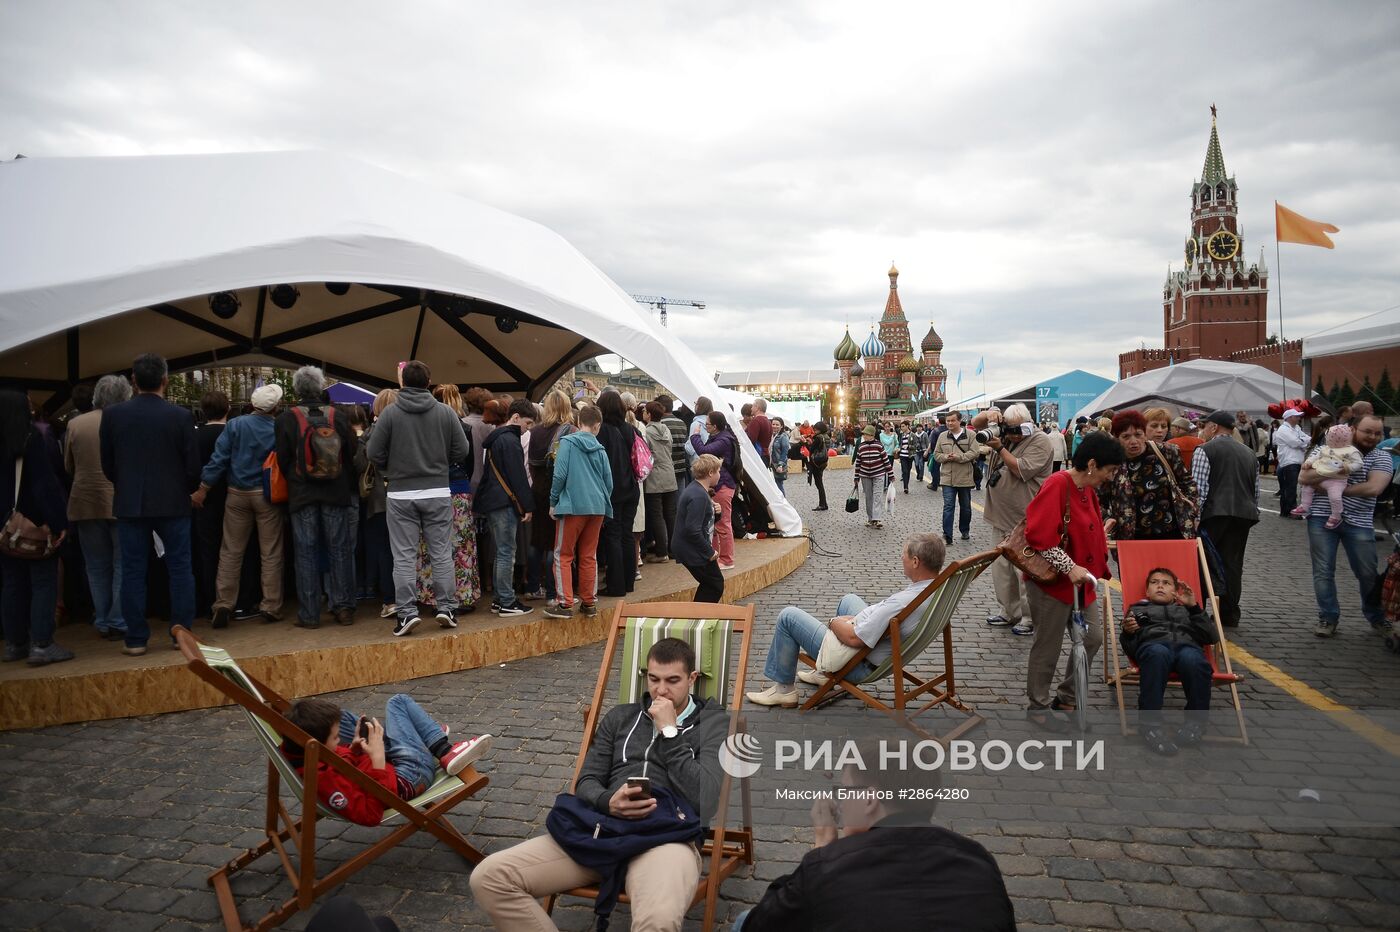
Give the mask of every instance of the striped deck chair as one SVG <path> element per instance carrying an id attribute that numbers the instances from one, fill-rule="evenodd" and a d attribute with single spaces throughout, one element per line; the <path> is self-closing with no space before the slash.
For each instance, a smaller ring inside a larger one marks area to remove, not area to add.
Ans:
<path id="1" fill-rule="evenodd" d="M 203 645 L 185 628 L 174 628 L 174 634 L 192 673 L 241 706 L 268 764 L 264 833 L 267 839 L 213 872 L 207 880 L 215 892 L 227 930 L 267 930 L 279 925 L 419 830 L 429 832 L 458 852 L 472 866 L 485 857 L 445 818 L 451 809 L 486 786 L 488 780 L 471 766 L 455 777 L 440 770 L 426 792 L 411 800 L 403 800 L 370 779 L 285 718 L 290 702 L 243 670 L 225 650 Z M 323 762 L 370 793 L 386 807 L 382 825 L 404 823 L 362 852 L 319 878 L 316 871 L 317 822 L 322 819 L 342 820 L 337 813 L 319 804 L 316 791 L 317 765 Z M 295 894 L 252 925 L 242 923 L 230 885 L 231 875 L 275 850 Z M 304 748 L 304 781 L 280 750 L 284 736 Z M 293 820 L 279 795 L 283 782 L 301 804 L 301 818 Z M 300 863 L 295 863 L 285 843 L 290 840 Z"/>
<path id="2" fill-rule="evenodd" d="M 1238 688 L 1244 677 L 1232 669 L 1225 630 L 1220 623 L 1219 605 L 1209 572 L 1202 572 L 1202 567 L 1208 566 L 1203 542 L 1198 539 L 1179 540 L 1121 541 L 1115 543 L 1119 565 L 1119 582 L 1123 604 L 1119 617 L 1114 618 L 1111 589 L 1106 586 L 1103 600 L 1104 645 L 1103 650 L 1105 683 L 1114 687 L 1120 719 L 1120 732 L 1126 736 L 1128 729 L 1123 687 L 1140 684 L 1138 665 L 1129 658 L 1127 666 L 1120 666 L 1118 626 L 1130 605 L 1144 598 L 1146 579 L 1152 569 L 1165 566 L 1196 593 L 1206 593 L 1202 605 L 1207 605 L 1218 636 L 1218 644 L 1205 647 L 1204 651 L 1212 670 L 1212 687 L 1228 688 L 1237 721 L 1238 733 L 1237 737 L 1220 736 L 1214 739 L 1249 744 Z M 1179 677 L 1173 672 L 1167 682 L 1179 684 Z"/>
<path id="3" fill-rule="evenodd" d="M 970 584 L 1001 555 L 997 552 L 986 552 L 949 565 L 890 623 L 888 634 L 891 650 L 890 657 L 865 676 L 856 681 L 850 678 L 857 667 L 872 652 L 870 647 L 862 647 L 840 671 L 831 675 L 801 707 L 801 711 L 808 711 L 839 697 L 843 692 L 858 697 L 869 706 L 890 715 L 918 734 L 944 742 L 953 740 L 981 723 L 984 718 L 957 697 L 952 635 L 952 617 L 959 603 Z M 916 725 L 912 718 L 938 705 L 949 706 L 965 714 L 966 718 L 946 734 L 932 735 Z M 908 666 L 941 637 L 943 650 L 943 672 L 932 679 L 920 679 Z M 888 677 L 893 677 L 894 705 L 887 705 L 864 689 Z M 907 640 L 900 633 L 901 624 L 915 613 L 921 613 L 917 625 Z M 799 653 L 799 660 L 812 668 L 817 662 L 805 653 Z M 911 709 L 911 702 L 926 696 L 929 700 Z"/>
<path id="4" fill-rule="evenodd" d="M 665 636 L 686 640 L 696 652 L 697 694 L 731 709 L 730 736 L 743 728 L 740 710 L 754 622 L 754 607 L 750 606 L 692 603 L 622 603 L 617 606 L 591 704 L 585 713 L 583 741 L 577 758 L 574 779 L 576 785 L 608 699 L 608 683 L 621 639 L 622 649 L 616 704 L 639 702 L 646 694 L 645 663 L 650 647 Z M 719 888 L 743 864 L 754 864 L 750 787 L 748 778 L 740 779 L 742 828 L 726 828 L 732 779 L 727 774 L 722 781 L 718 808 L 701 853 L 705 866 L 691 905 L 704 902 L 703 929 L 709 932 L 715 927 Z M 563 894 L 592 899 L 599 893 L 596 887 L 580 887 Z M 546 900 L 546 909 L 552 909 L 555 897 Z M 629 902 L 624 893 L 620 902 Z"/>

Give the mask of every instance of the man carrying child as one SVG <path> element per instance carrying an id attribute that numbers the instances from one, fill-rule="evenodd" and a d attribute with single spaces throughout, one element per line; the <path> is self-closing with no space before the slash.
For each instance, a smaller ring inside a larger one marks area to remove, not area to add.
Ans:
<path id="1" fill-rule="evenodd" d="M 1156 753 L 1168 756 L 1176 754 L 1179 747 L 1198 744 L 1205 729 L 1200 717 L 1189 713 L 1208 711 L 1212 684 L 1212 669 L 1202 647 L 1219 641 L 1216 629 L 1199 606 L 1190 587 L 1180 583 L 1171 569 L 1158 568 L 1149 571 L 1145 585 L 1146 598 L 1132 605 L 1123 623 L 1122 644 L 1127 654 L 1136 661 L 1140 670 L 1139 703 L 1139 728 L 1147 747 Z M 1161 711 L 1169 673 L 1179 675 L 1186 697 L 1187 720 L 1172 740 L 1162 722 Z"/>
<path id="2" fill-rule="evenodd" d="M 449 729 L 432 719 L 411 697 L 400 693 L 387 700 L 384 724 L 375 719 L 361 718 L 326 699 L 311 698 L 296 700 L 287 716 L 288 720 L 387 790 L 408 801 L 422 794 L 434 780 L 438 766 L 454 777 L 491 750 L 492 735 L 485 734 L 454 744 L 448 740 Z M 380 825 L 384 807 L 372 795 L 322 762 L 317 767 L 317 800 L 346 819 L 364 825 Z M 281 752 L 302 774 L 304 766 L 304 749 L 284 737 Z"/>

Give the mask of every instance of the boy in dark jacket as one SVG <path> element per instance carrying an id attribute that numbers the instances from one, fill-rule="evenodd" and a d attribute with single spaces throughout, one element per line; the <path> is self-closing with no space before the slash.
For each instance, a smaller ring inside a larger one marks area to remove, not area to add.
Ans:
<path id="1" fill-rule="evenodd" d="M 684 565 L 699 584 L 693 601 L 705 603 L 719 603 L 724 591 L 724 579 L 717 562 L 717 554 L 711 543 L 718 506 L 711 498 L 719 480 L 721 464 L 719 458 L 710 454 L 700 454 L 692 467 L 693 482 L 686 485 L 678 500 L 675 526 L 670 545 L 673 558 Z"/>
<path id="2" fill-rule="evenodd" d="M 1209 710 L 1212 670 L 1201 646 L 1218 642 L 1217 632 L 1198 604 L 1189 586 L 1181 585 L 1173 572 L 1165 567 L 1150 570 L 1145 585 L 1146 598 L 1132 605 L 1122 627 L 1122 643 L 1125 651 L 1140 667 L 1140 730 L 1147 746 L 1156 753 L 1169 756 L 1177 753 L 1179 745 L 1194 745 L 1202 739 L 1203 727 L 1198 716 L 1189 715 L 1173 741 L 1163 726 L 1160 712 L 1169 674 L 1176 671 L 1183 685 L 1188 712 Z"/>
<path id="3" fill-rule="evenodd" d="M 725 709 L 690 694 L 698 677 L 691 645 L 674 637 L 657 640 L 646 657 L 647 698 L 642 702 L 616 706 L 601 719 L 573 793 L 599 812 L 622 818 L 643 819 L 657 808 L 653 795 L 628 783 L 629 778 L 646 777 L 652 787 L 664 787 L 690 804 L 705 824 L 715 816 L 723 776 L 718 755 L 729 728 Z M 489 856 L 471 872 L 470 883 L 476 900 L 498 929 L 545 929 L 554 927 L 539 898 L 600 881 L 600 874 L 574 862 L 548 833 Z M 627 869 L 626 892 L 630 895 L 633 929 L 679 929 L 695 892 L 700 872 L 700 857 L 694 844 L 666 843 L 633 858 Z"/>
<path id="4" fill-rule="evenodd" d="M 494 578 L 492 612 L 505 617 L 529 614 L 533 609 L 520 602 L 513 589 L 516 541 L 519 524 L 530 521 L 534 510 L 534 499 L 525 466 L 522 432 L 533 428 L 536 411 L 534 404 L 526 399 L 517 399 L 509 406 L 507 422 L 493 431 L 485 440 L 485 460 L 479 492 L 473 504 L 474 510 L 486 518 L 495 545 Z"/>
<path id="5" fill-rule="evenodd" d="M 433 720 L 410 696 L 400 693 L 387 700 L 384 724 L 375 719 L 361 718 L 325 699 L 311 698 L 296 701 L 287 715 L 288 720 L 386 789 L 406 801 L 422 794 L 434 780 L 438 767 L 454 777 L 491 750 L 492 735 L 486 734 L 453 744 L 447 739 L 450 729 Z M 371 794 L 324 763 L 317 764 L 317 796 L 320 803 L 346 819 L 364 825 L 380 825 L 384 807 Z M 285 738 L 282 744 L 283 755 L 304 775 L 304 750 Z"/>

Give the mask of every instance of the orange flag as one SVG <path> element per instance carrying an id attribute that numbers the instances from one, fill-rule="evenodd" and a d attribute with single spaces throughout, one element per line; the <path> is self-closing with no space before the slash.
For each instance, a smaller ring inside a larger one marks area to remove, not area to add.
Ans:
<path id="1" fill-rule="evenodd" d="M 1339 228 L 1332 224 L 1313 220 L 1303 216 L 1283 206 L 1276 201 L 1276 238 L 1279 243 L 1286 242 L 1322 247 L 1330 249 L 1334 248 L 1334 243 L 1326 234 L 1339 232 Z"/>

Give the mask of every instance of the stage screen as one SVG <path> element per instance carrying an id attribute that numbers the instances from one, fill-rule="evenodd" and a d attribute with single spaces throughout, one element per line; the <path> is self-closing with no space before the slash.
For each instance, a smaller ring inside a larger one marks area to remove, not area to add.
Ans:
<path id="1" fill-rule="evenodd" d="M 804 421 L 808 421 L 814 424 L 821 418 L 821 404 L 819 399 L 810 400 L 768 401 L 767 414 L 770 418 L 780 417 L 789 428 L 800 424 Z"/>

